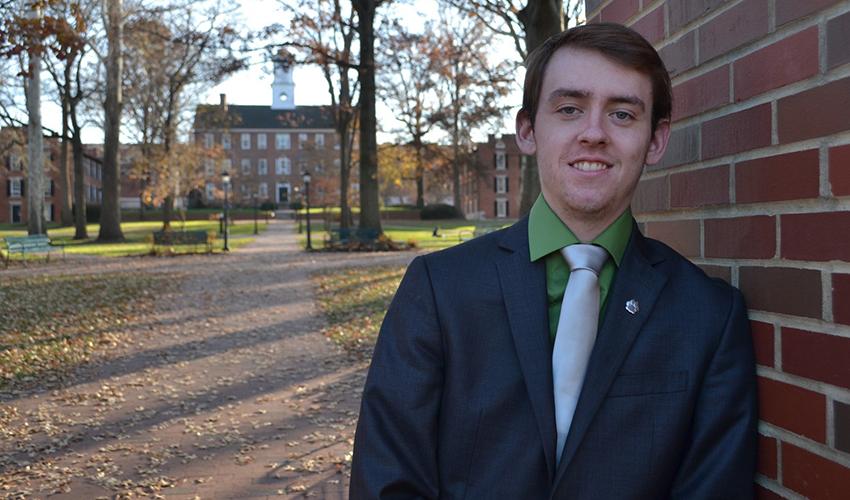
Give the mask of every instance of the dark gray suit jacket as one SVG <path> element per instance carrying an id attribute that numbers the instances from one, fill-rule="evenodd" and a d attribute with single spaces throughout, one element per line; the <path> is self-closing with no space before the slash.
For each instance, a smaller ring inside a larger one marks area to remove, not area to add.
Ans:
<path id="1" fill-rule="evenodd" d="M 410 265 L 382 326 L 364 391 L 355 441 L 350 494 L 352 500 L 379 498 L 560 499 L 743 499 L 753 497 L 757 419 L 754 359 L 745 306 L 739 292 L 722 281 L 712 279 L 664 244 L 641 236 L 636 226 L 613 284 L 559 469 L 554 466 L 556 437 L 544 262 L 529 262 L 527 218 L 513 226 L 444 251 L 416 258 Z M 639 302 L 639 312 L 631 315 L 624 306 L 630 298 Z"/>

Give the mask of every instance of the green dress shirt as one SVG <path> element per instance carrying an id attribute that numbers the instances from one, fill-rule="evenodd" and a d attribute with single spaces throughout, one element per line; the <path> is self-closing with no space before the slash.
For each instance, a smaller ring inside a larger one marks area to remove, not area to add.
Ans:
<path id="1" fill-rule="evenodd" d="M 569 268 L 559 251 L 564 247 L 572 244 L 581 243 L 573 233 L 552 210 L 541 193 L 531 209 L 528 223 L 530 258 L 532 262 L 545 257 L 550 339 L 554 340 L 557 330 L 563 296 L 570 272 Z M 591 242 L 606 249 L 612 258 L 606 261 L 599 275 L 600 293 L 600 323 L 603 318 L 607 295 L 621 261 L 631 234 L 633 224 L 630 209 L 627 208 L 615 221 Z"/>

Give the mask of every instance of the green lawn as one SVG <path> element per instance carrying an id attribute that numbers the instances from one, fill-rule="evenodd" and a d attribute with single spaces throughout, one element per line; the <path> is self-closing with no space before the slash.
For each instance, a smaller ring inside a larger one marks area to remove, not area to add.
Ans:
<path id="1" fill-rule="evenodd" d="M 152 233 L 161 229 L 162 225 L 161 221 L 148 221 L 144 222 L 126 222 L 121 225 L 126 241 L 122 243 L 96 243 L 96 239 L 99 231 L 99 224 L 87 224 L 88 240 L 73 240 L 75 229 L 71 227 L 58 227 L 54 225 L 48 225 L 48 235 L 55 244 L 65 245 L 65 253 L 115 257 L 148 254 L 152 248 Z M 211 232 L 216 235 L 213 251 L 222 251 L 224 239 L 218 236 L 219 223 L 215 221 L 196 220 L 194 221 L 177 221 L 172 224 L 172 230 L 177 231 L 185 230 L 189 231 L 201 230 Z M 247 244 L 253 241 L 253 221 L 239 221 L 230 227 L 229 249 L 234 249 Z M 0 238 L 7 236 L 23 236 L 27 234 L 26 225 L 0 224 Z M 173 253 L 189 253 L 206 251 L 204 246 L 178 245 L 173 248 Z M 264 231 L 267 226 L 264 222 L 260 222 L 257 229 Z"/>
<path id="2" fill-rule="evenodd" d="M 411 244 L 418 248 L 437 249 L 447 248 L 469 239 L 476 235 L 476 231 L 480 233 L 496 230 L 511 224 L 513 220 L 468 221 L 451 219 L 451 220 L 411 221 L 392 221 L 382 224 L 385 233 L 392 241 Z M 312 225 L 312 246 L 316 249 L 324 248 L 324 242 L 327 238 L 323 223 L 319 222 Z M 302 247 L 306 245 L 306 228 L 302 223 L 302 232 L 299 238 L 299 243 Z M 435 226 L 439 229 L 437 237 L 433 235 Z"/>

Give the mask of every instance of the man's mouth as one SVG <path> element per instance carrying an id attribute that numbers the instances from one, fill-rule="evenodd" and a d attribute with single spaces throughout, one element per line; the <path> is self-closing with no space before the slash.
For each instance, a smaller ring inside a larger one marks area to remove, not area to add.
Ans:
<path id="1" fill-rule="evenodd" d="M 593 172 L 605 170 L 608 166 L 607 164 L 599 162 L 585 161 L 578 161 L 570 164 L 571 167 L 581 171 L 588 172 Z"/>

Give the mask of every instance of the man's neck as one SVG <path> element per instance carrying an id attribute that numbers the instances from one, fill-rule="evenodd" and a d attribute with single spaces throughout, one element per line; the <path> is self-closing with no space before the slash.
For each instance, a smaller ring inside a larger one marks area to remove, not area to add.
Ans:
<path id="1" fill-rule="evenodd" d="M 599 217 L 590 217 L 584 214 L 579 217 L 570 211 L 558 206 L 549 205 L 554 212 L 582 243 L 589 243 L 599 236 L 606 229 L 620 216 L 625 209 L 618 211 L 612 211 L 611 213 L 599 214 Z"/>

